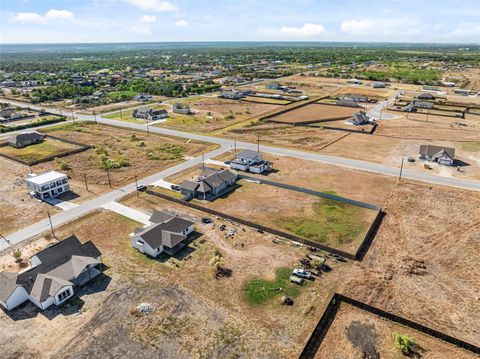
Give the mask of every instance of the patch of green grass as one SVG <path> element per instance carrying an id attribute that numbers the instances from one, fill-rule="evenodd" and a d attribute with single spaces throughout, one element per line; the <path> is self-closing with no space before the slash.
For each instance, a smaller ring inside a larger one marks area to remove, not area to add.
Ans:
<path id="1" fill-rule="evenodd" d="M 185 153 L 185 149 L 183 146 L 169 143 L 164 143 L 163 145 L 152 148 L 148 148 L 146 151 L 146 155 L 149 160 L 174 160 L 181 159 Z"/>
<path id="2" fill-rule="evenodd" d="M 351 243 L 365 230 L 361 220 L 362 213 L 365 209 L 352 205 L 337 201 L 322 198 L 314 203 L 312 207 L 314 213 L 311 215 L 283 216 L 275 221 L 279 226 L 296 235 L 313 241 L 335 245 L 343 245 Z"/>
<path id="3" fill-rule="evenodd" d="M 254 279 L 247 282 L 244 289 L 246 298 L 247 301 L 252 304 L 264 304 L 272 298 L 282 295 L 286 295 L 290 297 L 296 297 L 300 294 L 299 286 L 290 282 L 288 277 L 292 274 L 291 269 L 283 267 L 276 270 L 276 279 L 273 281 L 262 279 Z"/>

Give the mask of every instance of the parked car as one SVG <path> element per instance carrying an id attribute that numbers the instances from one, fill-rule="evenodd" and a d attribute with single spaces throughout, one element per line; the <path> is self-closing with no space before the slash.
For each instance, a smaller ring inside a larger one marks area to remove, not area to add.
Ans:
<path id="1" fill-rule="evenodd" d="M 289 278 L 290 282 L 300 285 L 303 285 L 304 281 L 304 279 L 296 276 L 297 275 L 291 275 Z"/>
<path id="2" fill-rule="evenodd" d="M 412 157 L 408 157 L 408 162 L 415 162 L 415 159 Z"/>
<path id="3" fill-rule="evenodd" d="M 146 186 L 142 184 L 143 185 L 138 185 L 137 187 L 137 191 L 142 192 L 146 191 L 147 189 L 147 187 Z"/>
<path id="4" fill-rule="evenodd" d="M 293 272 L 293 274 L 299 277 L 305 278 L 308 279 L 311 277 L 311 272 L 306 271 L 303 269 L 294 269 Z"/>
<path id="5" fill-rule="evenodd" d="M 181 190 L 180 189 L 180 186 L 178 185 L 171 185 L 171 189 L 177 191 Z"/>
<path id="6" fill-rule="evenodd" d="M 201 220 L 203 224 L 204 223 L 207 224 L 212 223 L 212 219 L 211 219 L 207 217 L 203 217 Z"/>

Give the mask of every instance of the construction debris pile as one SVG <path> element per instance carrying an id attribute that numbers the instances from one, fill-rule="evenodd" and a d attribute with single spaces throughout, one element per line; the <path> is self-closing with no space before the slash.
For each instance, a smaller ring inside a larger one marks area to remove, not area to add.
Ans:
<path id="1" fill-rule="evenodd" d="M 155 307 L 152 305 L 148 303 L 142 303 L 137 306 L 137 312 L 142 315 L 146 315 L 154 311 L 155 311 Z"/>

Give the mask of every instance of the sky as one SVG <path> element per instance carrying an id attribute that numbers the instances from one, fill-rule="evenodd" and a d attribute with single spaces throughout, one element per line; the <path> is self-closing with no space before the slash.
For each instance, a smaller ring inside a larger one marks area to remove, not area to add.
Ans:
<path id="1" fill-rule="evenodd" d="M 480 43 L 480 0 L 336 0 L 332 1 L 316 0 L 97 0 L 0 0 L 0 43 L 48 43 L 123 42 L 232 41 L 323 41 L 378 42 Z"/>

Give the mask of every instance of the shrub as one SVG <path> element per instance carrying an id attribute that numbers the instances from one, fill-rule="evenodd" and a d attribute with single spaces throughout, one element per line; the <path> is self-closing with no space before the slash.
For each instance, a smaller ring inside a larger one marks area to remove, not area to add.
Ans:
<path id="1" fill-rule="evenodd" d="M 65 161 L 63 160 L 58 159 L 57 162 L 60 170 L 63 171 L 67 171 L 71 169 L 70 165 Z"/>
<path id="2" fill-rule="evenodd" d="M 395 348 L 402 352 L 403 355 L 409 355 L 412 353 L 412 349 L 415 344 L 416 344 L 415 339 L 406 334 L 402 334 L 398 333 L 394 332 L 396 333 L 393 333 L 394 343 Z"/>
<path id="3" fill-rule="evenodd" d="M 224 116 L 224 119 L 227 120 L 233 120 L 235 117 L 235 115 L 231 113 L 229 114 Z"/>
<path id="4" fill-rule="evenodd" d="M 20 262 L 22 258 L 22 252 L 18 249 L 13 251 L 13 256 L 16 262 Z"/>

